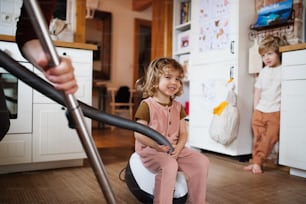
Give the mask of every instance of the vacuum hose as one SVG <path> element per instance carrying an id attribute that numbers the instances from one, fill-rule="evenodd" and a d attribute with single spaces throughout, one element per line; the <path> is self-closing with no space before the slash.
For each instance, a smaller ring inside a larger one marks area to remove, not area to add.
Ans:
<path id="1" fill-rule="evenodd" d="M 64 95 L 63 93 L 55 89 L 51 84 L 46 81 L 42 79 L 34 73 L 30 71 L 23 66 L 17 62 L 4 52 L 0 49 L 0 66 L 5 69 L 19 79 L 30 86 L 51 99 L 64 106 L 65 106 Z M 125 129 L 132 130 L 138 132 L 147 136 L 155 141 L 159 144 L 169 146 L 171 150 L 168 152 L 173 152 L 173 148 L 169 141 L 158 132 L 151 128 L 142 124 L 120 117 L 105 113 L 80 101 L 78 101 L 79 105 L 83 112 L 84 116 L 85 116 L 94 120 Z"/>

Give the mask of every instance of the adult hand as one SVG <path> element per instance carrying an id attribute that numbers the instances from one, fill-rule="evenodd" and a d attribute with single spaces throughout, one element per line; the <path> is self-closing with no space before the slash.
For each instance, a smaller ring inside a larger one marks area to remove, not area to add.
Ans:
<path id="1" fill-rule="evenodd" d="M 67 94 L 72 94 L 76 92 L 78 88 L 77 82 L 74 73 L 74 69 L 70 59 L 62 57 L 60 59 L 60 64 L 54 67 L 48 67 L 48 57 L 44 52 L 38 40 L 34 39 L 25 43 L 22 49 L 23 55 L 32 63 L 36 66 L 41 69 L 45 76 L 49 81 L 53 83 L 54 87 L 59 90 L 63 91 Z"/>
<path id="2" fill-rule="evenodd" d="M 67 94 L 72 94 L 76 92 L 78 88 L 77 82 L 74 73 L 74 69 L 72 65 L 71 60 L 67 58 L 61 57 L 60 59 L 60 63 L 58 66 L 49 68 L 46 72 L 45 70 L 44 73 L 47 79 L 51 81 L 56 89 L 63 91 Z"/>

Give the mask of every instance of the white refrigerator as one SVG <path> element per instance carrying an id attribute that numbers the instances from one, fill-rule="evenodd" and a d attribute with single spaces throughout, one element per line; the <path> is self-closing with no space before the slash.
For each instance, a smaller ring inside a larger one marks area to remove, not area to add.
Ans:
<path id="1" fill-rule="evenodd" d="M 249 37 L 249 27 L 255 17 L 255 3 L 242 0 L 216 1 L 197 0 L 193 0 L 192 13 L 191 36 L 191 48 L 189 73 L 190 93 L 189 145 L 195 148 L 211 151 L 233 156 L 247 155 L 251 154 L 252 146 L 252 140 L 251 117 L 252 113 L 254 77 L 248 73 L 248 50 L 252 43 Z M 240 117 L 238 134 L 236 139 L 228 145 L 221 144 L 212 139 L 209 134 L 209 128 L 213 114 L 213 109 L 226 99 L 227 91 L 226 83 L 231 77 L 234 77 L 235 91 L 237 98 L 237 105 Z"/>

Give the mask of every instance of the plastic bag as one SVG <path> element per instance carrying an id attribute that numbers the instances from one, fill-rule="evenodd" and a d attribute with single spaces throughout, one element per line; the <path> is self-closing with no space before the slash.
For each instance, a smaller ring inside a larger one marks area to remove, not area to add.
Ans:
<path id="1" fill-rule="evenodd" d="M 237 96 L 234 91 L 234 85 L 232 81 L 227 85 L 229 89 L 226 100 L 221 102 L 218 106 L 214 108 L 213 113 L 213 117 L 210 124 L 209 130 L 209 134 L 212 139 L 217 142 L 224 145 L 228 145 L 232 143 L 237 137 L 238 136 L 239 124 L 239 112 L 237 106 Z"/>

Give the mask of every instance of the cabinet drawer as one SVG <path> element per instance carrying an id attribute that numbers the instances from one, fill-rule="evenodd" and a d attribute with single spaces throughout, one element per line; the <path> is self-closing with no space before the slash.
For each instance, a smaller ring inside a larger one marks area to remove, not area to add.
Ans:
<path id="1" fill-rule="evenodd" d="M 57 47 L 57 51 L 60 56 L 64 56 L 70 58 L 72 62 L 85 63 L 91 63 L 93 59 L 92 58 L 92 51 L 88 50 L 77 49 L 67 48 Z"/>
<path id="2" fill-rule="evenodd" d="M 90 104 L 91 104 L 92 84 L 92 79 L 87 77 L 77 77 L 78 87 L 79 85 L 78 90 L 74 95 L 76 98 L 77 99 L 85 103 Z M 33 102 L 34 104 L 41 103 L 57 103 L 45 96 L 39 92 L 35 90 L 34 89 L 33 96 Z M 46 80 L 42 73 L 37 74 L 41 77 Z"/>
<path id="3" fill-rule="evenodd" d="M 86 63 L 72 63 L 74 68 L 74 73 L 76 77 L 83 76 L 83 77 L 85 76 L 90 78 L 91 80 L 92 74 L 92 64 Z"/>
<path id="4" fill-rule="evenodd" d="M 306 60 L 305 56 L 306 54 L 306 50 L 298 50 L 296 51 L 292 51 L 283 53 L 282 56 L 283 57 L 282 64 L 283 66 L 292 65 L 297 65 L 306 64 Z"/>
<path id="5" fill-rule="evenodd" d="M 283 66 L 282 71 L 282 80 L 293 80 L 306 79 L 306 63 L 305 65 L 287 66 Z"/>

